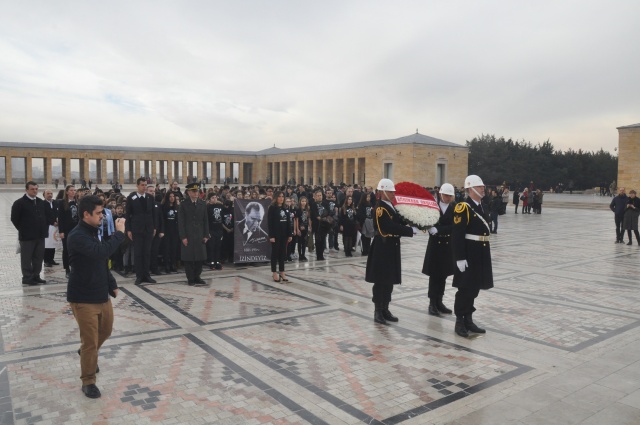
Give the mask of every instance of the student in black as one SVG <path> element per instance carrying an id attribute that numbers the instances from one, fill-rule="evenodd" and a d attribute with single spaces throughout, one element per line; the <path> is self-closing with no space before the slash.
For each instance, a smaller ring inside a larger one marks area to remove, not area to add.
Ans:
<path id="1" fill-rule="evenodd" d="M 290 233 L 295 236 L 295 209 L 293 204 L 293 200 L 289 197 L 285 197 L 285 203 L 286 211 L 289 216 L 290 222 Z M 287 261 L 291 262 L 293 260 L 292 256 L 295 252 L 296 238 L 292 238 L 292 240 L 287 246 Z"/>
<path id="2" fill-rule="evenodd" d="M 307 238 L 308 236 L 309 224 L 310 210 L 308 200 L 305 196 L 299 197 L 299 206 L 296 210 L 295 219 L 295 224 L 294 226 L 298 241 L 298 261 L 309 261 L 306 257 Z"/>
<path id="3" fill-rule="evenodd" d="M 63 266 L 66 272 L 66 277 L 69 277 L 69 273 L 70 269 L 66 236 L 79 223 L 79 218 L 77 206 L 75 198 L 76 193 L 76 189 L 74 185 L 67 185 L 65 188 L 65 192 L 63 198 L 59 204 L 59 233 L 62 240 L 63 250 L 62 261 L 63 259 Z"/>
<path id="4" fill-rule="evenodd" d="M 162 208 L 164 224 L 164 229 L 165 235 L 163 239 L 163 244 L 162 248 L 163 252 L 165 271 L 167 273 L 177 273 L 176 264 L 179 257 L 180 242 L 178 230 L 178 199 L 174 191 L 168 191 L 164 197 L 162 204 Z"/>
<path id="5" fill-rule="evenodd" d="M 209 263 L 211 270 L 222 270 L 221 258 L 222 244 L 223 232 L 224 234 L 222 213 L 223 205 L 218 199 L 218 194 L 211 192 L 209 196 L 207 207 L 207 212 L 209 224 L 209 230 L 210 238 L 207 243 L 207 262 Z"/>
<path id="6" fill-rule="evenodd" d="M 329 206 L 327 202 L 323 200 L 323 192 L 319 189 L 314 194 L 314 202 L 312 202 L 310 206 L 311 214 L 310 218 L 311 222 L 311 229 L 314 234 L 315 242 L 316 256 L 318 261 L 324 260 L 324 254 L 326 237 L 329 230 L 333 225 L 333 220 L 330 216 Z"/>
<path id="7" fill-rule="evenodd" d="M 347 196 L 343 205 L 340 209 L 339 220 L 339 227 L 340 231 L 343 235 L 343 243 L 345 255 L 347 257 L 352 257 L 352 249 L 354 245 L 356 237 L 356 209 L 353 203 L 353 196 Z"/>
<path id="8" fill-rule="evenodd" d="M 234 260 L 234 214 L 233 201 L 227 199 L 222 210 L 222 224 L 224 232 L 222 242 L 222 263 L 226 263 L 233 264 Z"/>
<path id="9" fill-rule="evenodd" d="M 273 201 L 268 210 L 268 222 L 269 238 L 272 247 L 271 256 L 271 268 L 274 282 L 287 281 L 284 266 L 286 255 L 286 249 L 287 245 L 292 239 L 292 234 L 290 221 L 290 217 L 286 210 L 286 206 L 284 202 L 285 197 L 283 191 L 278 191 L 274 194 Z M 276 263 L 278 263 L 278 269 L 279 273 L 276 272 Z"/>

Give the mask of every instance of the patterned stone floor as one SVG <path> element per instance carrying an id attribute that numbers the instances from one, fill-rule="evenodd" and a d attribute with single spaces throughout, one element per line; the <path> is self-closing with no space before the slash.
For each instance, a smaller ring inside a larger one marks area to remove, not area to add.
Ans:
<path id="1" fill-rule="evenodd" d="M 459 424 L 640 424 L 640 299 L 638 281 L 640 247 L 614 244 L 612 215 L 603 209 L 545 208 L 541 216 L 508 214 L 500 217 L 499 232 L 492 242 L 495 288 L 480 294 L 474 319 L 488 329 L 488 334 L 464 340 L 453 333 L 453 317 L 435 318 L 427 315 L 427 278 L 420 273 L 428 235 L 403 240 L 403 284 L 394 290 L 393 310 L 401 322 L 387 326 L 373 324 L 369 285 L 363 281 L 365 257 L 345 258 L 343 252 L 328 255 L 326 262 L 288 263 L 289 284 L 272 283 L 268 266 L 234 267 L 204 274 L 207 287 L 188 287 L 183 275 L 161 275 L 156 285 L 134 287 L 132 279 L 116 276 L 122 291 L 114 303 L 115 321 L 113 334 L 101 351 L 98 384 L 104 396 L 96 401 L 85 398 L 80 390 L 77 327 L 65 299 L 66 284 L 61 266 L 43 272 L 50 285 L 22 288 L 15 246 L 16 234 L 8 218 L 10 205 L 21 193 L 0 192 L 0 395 L 0 424 Z M 455 290 L 448 286 L 444 302 L 452 306 Z"/>

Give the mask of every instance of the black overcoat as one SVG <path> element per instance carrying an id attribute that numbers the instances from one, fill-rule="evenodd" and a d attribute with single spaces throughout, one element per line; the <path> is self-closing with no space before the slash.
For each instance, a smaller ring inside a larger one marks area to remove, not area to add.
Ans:
<path id="1" fill-rule="evenodd" d="M 453 281 L 453 287 L 488 289 L 493 288 L 493 280 L 490 247 L 490 241 L 478 241 L 467 239 L 465 235 L 472 235 L 490 237 L 490 231 L 488 226 L 489 218 L 483 211 L 488 211 L 487 205 L 477 205 L 470 197 L 463 202 L 458 203 L 454 210 L 451 242 L 455 261 L 462 260 L 467 260 L 468 266 L 464 272 L 460 272 L 456 265 Z M 482 222 L 481 216 L 485 219 Z"/>
<path id="2" fill-rule="evenodd" d="M 180 203 L 178 215 L 178 228 L 181 250 L 181 259 L 184 261 L 205 261 L 207 257 L 206 245 L 203 241 L 204 237 L 209 238 L 209 224 L 207 214 L 207 206 L 203 200 L 197 198 L 195 203 L 189 198 Z M 182 242 L 186 238 L 189 245 L 185 246 Z"/>
<path id="3" fill-rule="evenodd" d="M 429 276 L 442 277 L 453 275 L 455 270 L 455 264 L 453 257 L 451 241 L 451 234 L 453 226 L 453 220 L 454 210 L 456 206 L 456 202 L 451 202 L 444 213 L 440 210 L 440 220 L 433 226 L 439 231 L 434 235 L 430 235 L 427 248 L 424 259 L 422 273 Z"/>
<path id="4" fill-rule="evenodd" d="M 400 216 L 395 209 L 383 201 L 379 201 L 376 206 L 373 220 L 374 224 L 375 234 L 368 255 L 365 280 L 368 282 L 383 285 L 392 285 L 401 284 L 401 255 L 400 236 L 413 236 L 413 231 L 411 227 L 407 227 Z"/>

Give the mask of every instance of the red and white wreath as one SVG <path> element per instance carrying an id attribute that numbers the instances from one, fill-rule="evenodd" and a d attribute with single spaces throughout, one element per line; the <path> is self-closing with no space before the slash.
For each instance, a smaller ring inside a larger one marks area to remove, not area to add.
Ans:
<path id="1" fill-rule="evenodd" d="M 395 183 L 395 199 L 394 206 L 400 215 L 410 224 L 424 231 L 438 222 L 440 215 L 440 209 L 435 199 L 431 193 L 419 185 L 408 182 Z"/>

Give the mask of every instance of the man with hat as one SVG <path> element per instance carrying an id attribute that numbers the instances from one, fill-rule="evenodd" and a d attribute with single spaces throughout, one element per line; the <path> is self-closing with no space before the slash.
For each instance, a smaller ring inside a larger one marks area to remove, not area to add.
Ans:
<path id="1" fill-rule="evenodd" d="M 454 187 L 448 183 L 444 183 L 439 190 L 438 203 L 440 210 L 440 220 L 428 230 L 430 235 L 423 265 L 422 273 L 429 276 L 429 285 L 428 296 L 430 301 L 428 309 L 428 314 L 440 317 L 441 313 L 450 314 L 453 312 L 443 304 L 443 299 L 447 277 L 454 274 L 455 263 L 454 265 L 451 244 L 451 233 L 453 225 L 453 212 L 456 205 Z"/>
<path id="2" fill-rule="evenodd" d="M 475 310 L 474 301 L 478 295 L 480 289 L 489 289 L 493 287 L 493 280 L 489 240 L 490 236 L 488 209 L 481 201 L 484 196 L 485 187 L 481 179 L 476 175 L 470 175 L 465 179 L 464 186 L 467 196 L 465 201 L 458 203 L 454 210 L 451 241 L 456 265 L 453 282 L 453 286 L 458 288 L 455 298 L 454 312 L 456 316 L 455 332 L 462 337 L 469 337 L 469 332 L 478 333 L 486 333 L 485 329 L 479 327 L 472 321 L 472 315 Z"/>
<path id="3" fill-rule="evenodd" d="M 374 217 L 374 228 L 375 234 L 368 255 L 365 280 L 373 284 L 373 296 L 372 300 L 375 306 L 374 322 L 385 325 L 388 321 L 395 322 L 399 320 L 389 310 L 393 285 L 401 284 L 401 257 L 400 236 L 407 236 L 411 237 L 417 233 L 417 228 L 407 227 L 393 205 L 395 198 L 395 185 L 390 179 L 381 179 L 377 187 L 379 199 L 376 205 Z"/>
<path id="4" fill-rule="evenodd" d="M 203 263 L 207 258 L 206 244 L 209 238 L 209 227 L 207 213 L 207 207 L 204 201 L 199 198 L 199 185 L 196 183 L 191 183 L 186 186 L 185 190 L 188 195 L 184 201 L 180 204 L 178 216 L 178 227 L 179 237 L 181 241 L 181 259 L 184 265 L 189 286 L 193 286 L 197 284 L 202 285 L 207 283 L 200 278 L 202 271 Z"/>

